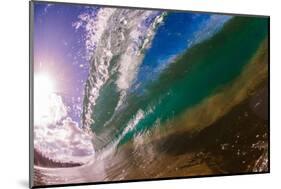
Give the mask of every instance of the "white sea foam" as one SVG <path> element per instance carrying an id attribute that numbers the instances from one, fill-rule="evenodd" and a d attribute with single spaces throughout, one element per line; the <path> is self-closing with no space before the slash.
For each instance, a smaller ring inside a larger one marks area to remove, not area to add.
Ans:
<path id="1" fill-rule="evenodd" d="M 152 11 L 146 11 L 142 16 L 141 21 L 140 20 L 140 18 L 135 18 L 137 19 L 133 22 L 139 22 L 141 23 L 137 25 L 136 29 L 132 30 L 129 35 L 131 42 L 122 58 L 121 59 L 121 64 L 119 68 L 119 77 L 116 82 L 120 90 L 125 90 L 129 88 L 136 75 L 138 71 L 139 65 L 140 64 L 142 59 L 143 59 L 143 55 L 141 52 L 149 47 L 153 38 L 155 33 L 155 29 L 159 23 L 161 23 L 163 19 L 163 14 L 158 14 Z M 144 23 L 142 21 L 152 16 L 154 16 L 154 22 L 148 27 L 146 27 Z"/>
<path id="2" fill-rule="evenodd" d="M 138 71 L 139 66 L 143 58 L 143 54 L 142 51 L 148 48 L 153 37 L 155 29 L 162 20 L 163 14 L 157 11 L 131 10 L 123 9 L 103 8 L 105 9 L 100 9 L 96 17 L 91 19 L 86 15 L 81 15 L 82 22 L 86 27 L 86 34 L 92 36 L 86 42 L 86 46 L 89 51 L 93 51 L 93 54 L 91 58 L 91 66 L 88 81 L 86 88 L 85 95 L 89 102 L 84 109 L 84 116 L 83 121 L 85 130 L 91 132 L 90 125 L 94 123 L 94 119 L 92 117 L 92 113 L 95 107 L 100 91 L 104 85 L 112 76 L 117 74 L 116 84 L 120 93 L 119 101 L 117 107 L 120 107 L 126 95 L 126 91 L 130 86 L 134 79 Z M 147 24 L 147 19 L 154 19 L 151 23 Z M 81 27 L 80 21 L 73 26 Z M 96 32 L 97 29 L 90 28 L 103 28 Z M 115 58 L 114 62 L 111 60 Z"/>
<path id="3" fill-rule="evenodd" d="M 211 15 L 209 19 L 206 19 L 195 34 L 194 36 L 194 40 L 189 43 L 189 47 L 197 44 L 211 37 L 221 29 L 227 21 L 229 21 L 234 16 L 224 15 L 219 15 L 213 14 L 215 15 Z"/>
<path id="4" fill-rule="evenodd" d="M 151 107 L 148 107 L 145 111 L 141 109 L 139 109 L 135 115 L 133 117 L 127 124 L 125 128 L 123 129 L 121 134 L 114 140 L 109 144 L 100 152 L 97 154 L 96 155 L 94 160 L 93 161 L 93 162 L 97 160 L 102 160 L 106 157 L 110 155 L 116 151 L 118 145 L 124 137 L 135 129 L 141 120 L 142 120 L 147 116 L 153 112 L 155 110 Z M 139 132 L 134 136 L 134 139 L 137 135 L 139 137 L 143 135 L 145 133 Z M 147 131 L 146 134 L 148 134 Z M 156 124 L 155 126 L 157 126 Z"/>
<path id="5" fill-rule="evenodd" d="M 102 151 L 97 154 L 96 155 L 94 160 L 93 161 L 93 162 L 97 160 L 102 160 L 106 157 L 115 152 L 116 148 L 120 142 L 125 136 L 127 134 L 133 130 L 134 130 L 138 123 L 149 113 L 151 113 L 150 111 L 146 113 L 141 109 L 140 109 L 133 118 L 129 121 L 127 125 L 123 130 L 119 137 L 105 147 Z"/>
<path id="6" fill-rule="evenodd" d="M 77 30 L 81 28 L 82 26 L 85 31 L 85 34 L 84 39 L 86 47 L 86 56 L 88 60 L 92 57 L 96 47 L 106 27 L 108 20 L 111 16 L 113 14 L 114 10 L 113 8 L 107 8 L 105 9 L 100 9 L 98 10 L 94 9 L 92 13 L 82 13 L 82 14 L 78 16 L 78 21 L 77 21 L 73 23 L 73 27 Z M 93 14 L 96 12 L 97 10 L 97 14 Z"/>

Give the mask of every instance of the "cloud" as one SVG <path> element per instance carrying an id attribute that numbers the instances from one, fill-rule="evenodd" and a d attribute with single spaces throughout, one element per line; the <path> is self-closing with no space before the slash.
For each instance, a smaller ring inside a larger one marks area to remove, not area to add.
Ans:
<path id="1" fill-rule="evenodd" d="M 74 121 L 63 112 L 54 110 L 65 110 L 66 108 L 62 101 L 60 95 L 53 94 L 55 99 L 61 99 L 56 101 L 54 101 L 58 103 L 51 103 L 50 111 L 50 115 L 46 116 L 60 118 L 58 119 L 53 119 L 48 122 L 38 122 L 34 127 L 34 144 L 35 148 L 41 152 L 45 156 L 57 161 L 66 162 L 76 162 L 83 163 L 88 160 L 94 153 L 94 149 L 92 143 L 91 136 L 80 128 L 77 122 Z M 54 115 L 57 113 L 58 115 Z"/>

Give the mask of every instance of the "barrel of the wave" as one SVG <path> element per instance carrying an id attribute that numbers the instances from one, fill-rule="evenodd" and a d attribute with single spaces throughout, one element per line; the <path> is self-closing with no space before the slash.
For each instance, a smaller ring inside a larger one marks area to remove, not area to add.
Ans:
<path id="1" fill-rule="evenodd" d="M 187 110 L 190 110 L 198 104 L 203 101 L 214 95 L 222 89 L 232 84 L 240 75 L 245 67 L 255 55 L 261 44 L 267 38 L 268 26 L 268 19 L 264 18 L 236 17 L 226 23 L 222 30 L 209 39 L 204 41 L 188 50 L 181 56 L 165 71 L 162 74 L 156 82 L 151 84 L 148 88 L 148 101 L 158 103 L 154 111 L 141 121 L 136 128 L 141 130 L 150 128 L 157 122 L 164 123 L 170 120 L 177 119 Z M 133 137 L 134 133 L 127 134 L 125 141 Z"/>
<path id="2" fill-rule="evenodd" d="M 122 105 L 118 107 L 119 101 L 113 102 L 109 100 L 109 104 L 101 103 L 97 112 L 91 115 L 94 121 L 98 116 L 100 112 L 100 117 L 105 116 L 104 124 L 98 127 L 92 125 L 92 129 L 95 134 L 95 147 L 99 150 L 109 144 L 121 145 L 129 141 L 136 136 L 144 133 L 150 130 L 157 126 L 165 125 L 167 121 L 178 119 L 186 110 L 190 109 L 217 92 L 219 88 L 226 86 L 238 77 L 244 67 L 254 55 L 262 41 L 267 37 L 267 26 L 268 20 L 264 19 L 248 17 L 235 17 L 224 25 L 221 30 L 208 39 L 202 41 L 178 56 L 155 80 L 149 81 L 142 91 L 126 93 L 122 99 Z M 114 76 L 105 88 L 111 89 L 112 93 L 106 93 L 106 90 L 101 90 L 99 94 L 102 99 L 110 99 L 119 88 L 114 88 L 115 84 Z M 109 112 L 98 111 L 104 108 Z"/>
<path id="3" fill-rule="evenodd" d="M 243 70 L 251 61 L 256 54 L 259 48 L 268 36 L 268 18 L 239 17 L 235 17 L 227 22 L 221 30 L 209 39 L 205 40 L 191 48 L 177 58 L 168 68 L 164 70 L 158 78 L 147 86 L 146 91 L 142 97 L 138 96 L 131 102 L 134 104 L 138 102 L 139 109 L 145 110 L 146 114 L 134 127 L 134 128 L 125 135 L 119 143 L 123 144 L 136 136 L 154 128 L 164 125 L 168 125 L 167 122 L 179 119 L 184 112 L 193 108 L 201 102 L 211 97 L 223 89 L 233 84 L 243 71 Z M 192 128 L 197 130 L 198 128 Z M 147 110 L 152 109 L 152 111 Z"/>

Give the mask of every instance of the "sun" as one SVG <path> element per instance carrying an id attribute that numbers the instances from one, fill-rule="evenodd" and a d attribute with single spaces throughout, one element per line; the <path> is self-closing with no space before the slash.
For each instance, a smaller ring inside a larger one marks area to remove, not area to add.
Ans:
<path id="1" fill-rule="evenodd" d="M 41 74 L 36 74 L 34 78 L 34 120 L 35 124 L 42 124 L 42 122 L 44 119 L 44 117 L 46 122 L 48 117 L 50 105 L 49 103 L 51 96 L 54 92 L 55 86 L 54 87 L 54 82 L 50 76 L 44 73 L 39 73 Z"/>
<path id="2" fill-rule="evenodd" d="M 55 89 L 54 82 L 50 76 L 44 73 L 39 74 L 35 75 L 34 80 L 34 90 L 37 94 L 41 94 L 45 96 L 46 94 L 46 96 L 50 94 L 55 92 Z"/>
<path id="3" fill-rule="evenodd" d="M 49 75 L 45 73 L 39 73 L 41 74 L 36 74 L 34 78 L 34 121 L 35 125 L 41 125 L 43 126 L 49 124 L 54 124 L 63 117 L 65 116 L 66 112 L 66 108 L 62 101 L 62 100 L 61 96 L 57 95 L 56 92 L 55 80 Z"/>

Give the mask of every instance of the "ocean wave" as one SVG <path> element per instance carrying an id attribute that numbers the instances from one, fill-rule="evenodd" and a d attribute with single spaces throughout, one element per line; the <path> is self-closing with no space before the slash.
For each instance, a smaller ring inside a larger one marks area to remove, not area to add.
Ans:
<path id="1" fill-rule="evenodd" d="M 84 102 L 82 118 L 82 126 L 85 131 L 92 135 L 94 144 L 98 149 L 105 146 L 113 140 L 124 131 L 126 122 L 139 108 L 133 109 L 127 114 L 127 118 L 123 116 L 117 116 L 127 108 L 128 98 L 133 99 L 130 93 L 132 85 L 136 82 L 140 67 L 142 65 L 146 52 L 151 46 L 152 41 L 156 34 L 156 30 L 167 14 L 166 12 L 156 11 L 119 9 L 109 8 L 101 8 L 94 14 L 84 13 L 78 18 L 81 20 L 74 24 L 75 28 L 84 27 L 86 34 L 86 48 L 92 52 L 89 75 L 85 88 L 84 97 Z M 197 33 L 192 35 L 193 42 L 188 43 L 194 45 L 216 33 L 222 26 L 227 21 L 232 17 L 229 16 L 214 15 L 205 20 L 199 28 Z M 161 70 L 164 70 L 167 64 L 161 64 Z M 175 60 L 178 54 L 168 60 Z M 215 28 L 210 26 L 215 23 Z M 201 30 L 206 32 L 199 33 Z"/>

